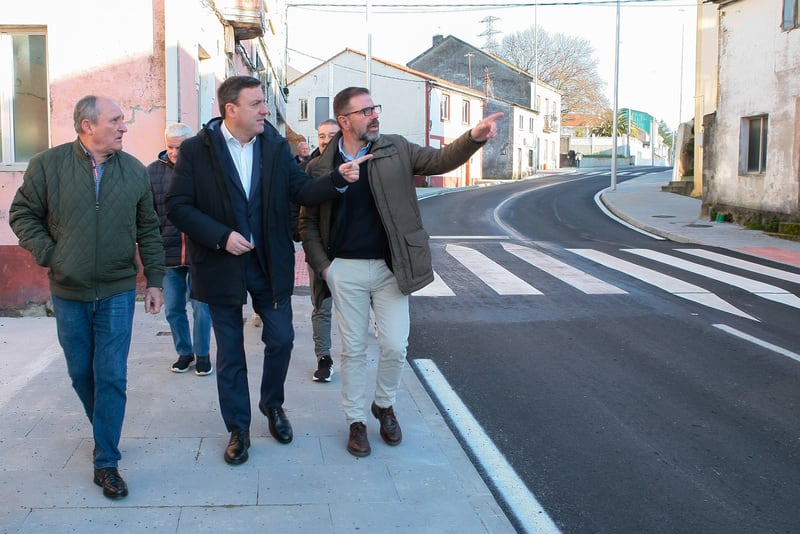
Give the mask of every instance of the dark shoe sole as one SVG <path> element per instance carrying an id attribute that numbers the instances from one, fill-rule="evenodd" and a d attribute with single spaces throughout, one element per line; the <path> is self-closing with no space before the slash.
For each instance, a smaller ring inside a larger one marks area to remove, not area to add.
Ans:
<path id="1" fill-rule="evenodd" d="M 347 450 L 351 455 L 358 457 L 365 457 L 370 455 L 372 450 L 368 451 L 355 451 L 348 447 Z"/>
<path id="2" fill-rule="evenodd" d="M 232 465 L 239 465 L 245 463 L 249 458 L 249 454 L 246 450 L 239 458 L 231 458 L 226 454 L 224 454 L 224 459 L 227 464 Z"/>

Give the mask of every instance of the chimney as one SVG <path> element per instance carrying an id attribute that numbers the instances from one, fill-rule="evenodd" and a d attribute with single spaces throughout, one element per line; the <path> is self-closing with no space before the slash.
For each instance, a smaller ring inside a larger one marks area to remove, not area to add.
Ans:
<path id="1" fill-rule="evenodd" d="M 444 39 L 443 35 L 439 34 L 435 34 L 437 35 L 433 35 L 432 42 L 432 46 L 436 46 L 441 43 Z"/>

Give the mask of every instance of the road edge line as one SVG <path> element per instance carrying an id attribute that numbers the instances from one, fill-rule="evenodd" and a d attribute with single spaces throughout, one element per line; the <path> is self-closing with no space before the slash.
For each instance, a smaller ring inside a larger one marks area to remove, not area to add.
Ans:
<path id="1" fill-rule="evenodd" d="M 481 426 L 451 387 L 434 362 L 428 359 L 415 359 L 411 362 L 427 389 L 431 393 L 449 421 L 468 448 L 470 454 L 480 465 L 482 473 L 487 477 L 515 518 L 517 523 L 527 532 L 546 533 L 557 533 L 561 532 L 536 498 L 529 490 L 503 455 L 490 440 Z"/>

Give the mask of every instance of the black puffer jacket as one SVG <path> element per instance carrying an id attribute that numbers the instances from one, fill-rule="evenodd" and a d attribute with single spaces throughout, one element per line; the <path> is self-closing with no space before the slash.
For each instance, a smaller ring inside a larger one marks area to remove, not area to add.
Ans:
<path id="1" fill-rule="evenodd" d="M 184 236 L 171 222 L 167 217 L 166 198 L 172 179 L 174 166 L 167 156 L 167 151 L 163 150 L 159 155 L 157 160 L 148 165 L 147 169 L 150 179 L 155 208 L 159 218 L 160 230 L 163 240 L 165 255 L 165 263 L 167 267 L 175 267 L 189 265 L 186 245 Z"/>

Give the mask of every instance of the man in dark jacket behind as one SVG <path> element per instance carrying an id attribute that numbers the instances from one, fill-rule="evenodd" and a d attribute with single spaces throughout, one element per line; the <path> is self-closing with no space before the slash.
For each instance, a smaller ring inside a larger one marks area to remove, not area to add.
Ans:
<path id="1" fill-rule="evenodd" d="M 322 280 L 307 262 L 311 298 L 313 309 L 311 315 L 314 350 L 317 362 L 317 368 L 312 374 L 312 380 L 323 383 L 331 381 L 334 373 L 331 352 L 331 336 L 332 300 Z M 326 119 L 319 124 L 318 131 L 318 137 L 319 145 L 311 154 L 306 165 L 320 155 L 339 131 L 338 123 L 332 119 Z M 299 216 L 300 206 L 294 203 L 290 206 L 292 221 L 293 241 L 302 242 L 299 230 Z"/>
<path id="2" fill-rule="evenodd" d="M 108 498 L 117 499 L 128 495 L 128 487 L 118 471 L 119 445 L 126 404 L 127 364 L 133 323 L 138 265 L 136 257 L 137 245 L 147 283 L 144 301 L 146 312 L 157 314 L 163 303 L 161 290 L 164 273 L 164 254 L 146 168 L 136 158 L 122 151 L 122 138 L 127 129 L 121 107 L 111 99 L 89 95 L 78 101 L 73 116 L 77 139 L 37 154 L 30 162 L 9 211 L 9 222 L 21 245 L 32 253 L 37 264 L 47 267 L 59 342 L 63 348 L 69 376 L 92 425 L 95 447 L 93 456 L 94 481 Z"/>
<path id="3" fill-rule="evenodd" d="M 270 434 L 281 443 L 290 443 L 294 433 L 283 408 L 284 386 L 294 339 L 291 302 L 294 280 L 294 248 L 291 238 L 289 207 L 291 202 L 314 205 L 339 196 L 350 183 L 358 180 L 358 164 L 344 164 L 324 178 L 313 180 L 296 165 L 286 140 L 265 119 L 268 113 L 260 80 L 247 76 L 234 76 L 224 81 L 217 90 L 221 117 L 212 119 L 196 136 L 184 141 L 167 198 L 168 218 L 189 237 L 193 297 L 208 303 L 217 344 L 217 379 L 220 408 L 227 430 L 232 434 L 223 457 L 228 464 L 241 464 L 249 458 L 251 412 L 244 344 L 242 307 L 250 293 L 254 309 L 263 321 L 262 337 L 265 347 L 258 406 L 268 419 Z"/>
<path id="4" fill-rule="evenodd" d="M 181 123 L 172 123 L 165 130 L 166 150 L 160 152 L 157 160 L 148 165 L 147 170 L 150 177 L 156 211 L 159 217 L 160 228 L 165 250 L 165 263 L 167 268 L 163 290 L 166 318 L 169 323 L 174 346 L 179 358 L 171 365 L 171 370 L 176 373 L 187 372 L 196 359 L 195 372 L 196 376 L 205 376 L 213 372 L 210 360 L 211 319 L 207 304 L 189 297 L 191 282 L 188 253 L 184 236 L 167 217 L 166 195 L 172 180 L 174 168 L 179 156 L 181 143 L 194 133 L 188 125 Z M 190 331 L 186 308 L 188 300 L 192 308 L 192 327 Z"/>

